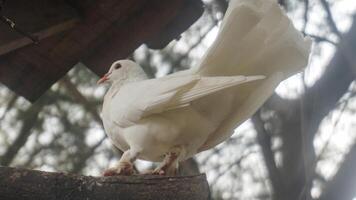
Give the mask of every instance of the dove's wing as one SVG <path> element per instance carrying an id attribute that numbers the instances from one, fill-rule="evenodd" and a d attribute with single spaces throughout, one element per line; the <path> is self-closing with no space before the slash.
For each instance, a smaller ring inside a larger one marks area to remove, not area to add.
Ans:
<path id="1" fill-rule="evenodd" d="M 195 75 L 191 75 L 187 76 L 181 76 L 169 78 L 163 78 L 147 80 L 139 82 L 127 84 L 121 87 L 119 91 L 112 97 L 110 115 L 114 122 L 122 127 L 128 127 L 144 117 L 162 112 L 187 106 L 193 101 L 200 98 L 224 89 L 252 81 L 263 79 L 265 76 L 250 76 L 210 77 L 202 77 Z"/>
<path id="2" fill-rule="evenodd" d="M 243 122 L 251 116 L 269 97 L 280 82 L 287 77 L 300 71 L 307 65 L 311 44 L 311 40 L 302 36 L 294 27 L 292 23 L 282 10 L 276 1 L 270 0 L 230 0 L 228 9 L 223 20 L 220 31 L 216 39 L 203 58 L 199 66 L 193 70 L 197 74 L 204 76 L 245 75 L 247 76 L 257 74 L 266 76 L 266 79 L 251 86 L 238 88 L 232 93 L 237 94 L 230 113 L 222 121 L 219 128 L 213 133 L 208 138 L 205 145 L 200 148 L 200 151 L 211 148 L 230 137 L 235 127 Z"/>
<path id="3" fill-rule="evenodd" d="M 311 44 L 311 40 L 302 36 L 294 27 L 292 23 L 284 13 L 278 4 L 274 1 L 267 0 L 263 1 L 259 0 L 231 0 L 223 21 L 217 38 L 205 54 L 200 63 L 195 69 L 196 73 L 204 76 L 249 75 L 264 75 L 268 77 L 273 74 L 279 72 L 283 73 L 284 78 L 300 71 L 307 65 L 309 52 Z"/>

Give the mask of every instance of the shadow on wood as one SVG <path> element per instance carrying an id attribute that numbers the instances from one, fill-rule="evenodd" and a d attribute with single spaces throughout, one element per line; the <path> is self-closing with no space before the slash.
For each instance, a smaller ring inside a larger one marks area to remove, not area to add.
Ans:
<path id="1" fill-rule="evenodd" d="M 110 200 L 115 199 L 126 200 L 138 200 L 142 199 L 163 200 L 176 200 L 181 199 L 188 200 L 192 199 L 197 200 L 208 200 L 210 195 L 209 187 L 204 174 L 192 176 L 166 177 L 149 175 L 126 176 L 112 177 L 95 177 L 61 173 L 45 172 L 33 170 L 4 167 L 0 167 L 0 199 L 13 200 L 24 200 L 28 199 L 45 200 L 88 200 Z"/>

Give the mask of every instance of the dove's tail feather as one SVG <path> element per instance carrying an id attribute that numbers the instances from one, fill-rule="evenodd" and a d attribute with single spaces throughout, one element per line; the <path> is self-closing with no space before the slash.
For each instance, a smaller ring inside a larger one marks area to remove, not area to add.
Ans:
<path id="1" fill-rule="evenodd" d="M 214 133 L 210 134 L 206 142 L 198 151 L 202 151 L 213 147 L 230 137 L 235 127 L 243 122 L 253 115 L 256 111 L 268 98 L 282 80 L 300 71 L 307 65 L 311 44 L 311 39 L 302 37 L 302 34 L 295 29 L 292 23 L 284 13 L 280 6 L 273 0 L 231 0 L 227 12 L 223 21 L 217 38 L 204 57 L 200 65 L 194 69 L 197 74 L 204 76 L 230 76 L 243 75 L 247 76 L 256 75 L 265 75 L 266 79 L 236 89 L 235 93 L 236 97 L 233 103 L 235 106 L 222 124 L 218 127 Z"/>
<path id="2" fill-rule="evenodd" d="M 205 55 L 201 63 L 197 69 L 197 73 L 206 76 L 256 75 L 263 75 L 268 76 L 276 72 L 280 72 L 286 77 L 300 71 L 307 65 L 311 42 L 310 38 L 304 38 L 294 27 L 279 5 L 273 0 L 231 0 L 217 38 Z"/>

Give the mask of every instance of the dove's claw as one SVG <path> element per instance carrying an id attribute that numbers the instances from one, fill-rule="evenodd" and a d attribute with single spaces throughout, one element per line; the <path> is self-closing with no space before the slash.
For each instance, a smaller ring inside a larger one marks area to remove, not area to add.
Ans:
<path id="1" fill-rule="evenodd" d="M 117 175 L 115 171 L 116 170 L 110 169 L 108 169 L 103 172 L 103 176 L 116 176 Z"/>
<path id="2" fill-rule="evenodd" d="M 151 174 L 156 175 L 176 175 L 177 170 L 178 166 L 178 158 L 181 150 L 180 148 L 176 148 L 171 150 L 173 151 L 166 154 L 164 159 L 160 165 L 155 169 L 151 172 Z"/>
<path id="3" fill-rule="evenodd" d="M 104 171 L 103 175 L 106 176 L 128 175 L 130 175 L 134 174 L 134 167 L 132 162 L 135 160 L 138 154 L 138 151 L 130 150 L 128 150 L 124 152 L 119 162 L 116 167 L 110 168 L 105 171 Z"/>
<path id="4" fill-rule="evenodd" d="M 154 175 L 166 175 L 166 172 L 164 170 L 160 169 L 156 169 L 152 171 L 151 174 Z"/>
<path id="5" fill-rule="evenodd" d="M 120 162 L 117 167 L 111 168 L 108 169 L 104 171 L 103 175 L 106 176 L 110 176 L 127 175 L 132 175 L 134 173 L 133 164 L 128 162 Z"/>

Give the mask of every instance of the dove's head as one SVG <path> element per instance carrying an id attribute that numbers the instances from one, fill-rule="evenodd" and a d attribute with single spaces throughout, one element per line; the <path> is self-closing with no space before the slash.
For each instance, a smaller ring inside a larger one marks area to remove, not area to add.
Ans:
<path id="1" fill-rule="evenodd" d="M 118 81 L 121 82 L 125 81 L 128 82 L 142 80 L 147 79 L 147 77 L 145 73 L 140 66 L 136 63 L 130 60 L 118 60 L 112 64 L 109 70 L 102 78 L 98 80 L 98 84 L 102 83 L 107 82 L 113 83 Z"/>

